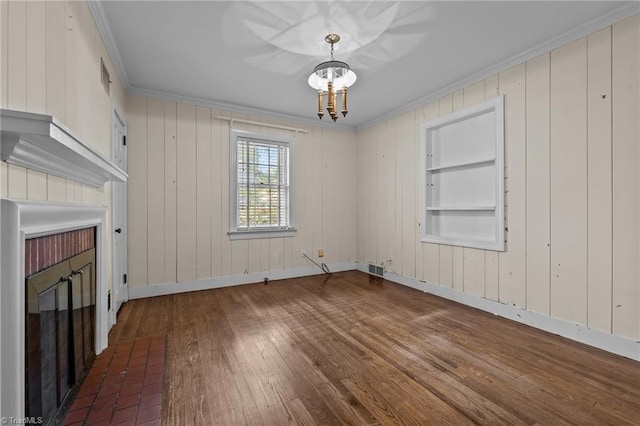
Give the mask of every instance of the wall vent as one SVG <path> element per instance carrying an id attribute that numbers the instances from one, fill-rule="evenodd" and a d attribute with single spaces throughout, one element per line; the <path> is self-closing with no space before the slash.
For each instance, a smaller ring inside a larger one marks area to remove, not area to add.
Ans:
<path id="1" fill-rule="evenodd" d="M 384 268 L 381 266 L 376 265 L 372 264 L 369 264 L 369 272 L 370 274 L 382 277 L 384 272 Z"/>

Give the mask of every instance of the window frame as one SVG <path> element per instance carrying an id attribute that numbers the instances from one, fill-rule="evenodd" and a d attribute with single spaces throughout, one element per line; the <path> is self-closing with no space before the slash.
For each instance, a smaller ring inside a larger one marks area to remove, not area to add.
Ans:
<path id="1" fill-rule="evenodd" d="M 245 131 L 230 129 L 229 148 L 230 155 L 229 172 L 229 228 L 228 235 L 231 240 L 248 239 L 292 237 L 296 235 L 296 229 L 294 226 L 294 199 L 293 195 L 294 191 L 294 181 L 293 177 L 294 163 L 293 159 L 294 155 L 294 139 L 290 138 L 272 135 L 266 135 Z M 289 179 L 288 226 L 284 228 L 258 227 L 239 230 L 237 226 L 238 216 L 238 157 L 238 139 L 249 139 L 274 145 L 285 145 L 288 149 L 288 171 Z"/>

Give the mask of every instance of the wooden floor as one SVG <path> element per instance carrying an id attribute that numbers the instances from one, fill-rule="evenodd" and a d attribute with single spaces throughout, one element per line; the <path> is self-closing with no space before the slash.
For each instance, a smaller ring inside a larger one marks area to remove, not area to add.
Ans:
<path id="1" fill-rule="evenodd" d="M 640 424 L 640 363 L 626 359 L 396 284 L 375 279 L 358 272 L 336 273 L 330 279 L 320 276 L 167 296 L 128 302 L 120 311 L 118 322 L 110 334 L 110 342 L 120 342 L 145 336 L 168 335 L 162 414 L 162 425 L 409 424 L 425 425 L 432 424 Z"/>

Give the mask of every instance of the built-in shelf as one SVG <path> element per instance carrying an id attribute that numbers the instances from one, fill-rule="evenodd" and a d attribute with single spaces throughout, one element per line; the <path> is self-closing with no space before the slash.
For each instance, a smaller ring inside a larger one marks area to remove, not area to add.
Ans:
<path id="1" fill-rule="evenodd" d="M 53 116 L 1 109 L 0 114 L 0 153 L 3 161 L 33 170 L 68 179 L 95 187 L 103 186 L 107 181 L 127 182 L 128 175 L 97 151 L 80 140 L 65 126 Z"/>
<path id="2" fill-rule="evenodd" d="M 440 235 L 436 237 L 425 237 L 423 241 L 426 242 L 456 246 L 460 246 L 461 237 L 459 236 Z M 492 242 L 492 239 L 473 239 L 465 238 L 465 242 L 464 247 L 482 249 L 486 249 L 486 246 Z"/>
<path id="3" fill-rule="evenodd" d="M 478 105 L 460 110 L 421 125 L 421 142 L 420 165 L 423 192 L 421 198 L 422 241 L 427 242 L 502 251 L 504 246 L 504 110 L 502 97 L 497 97 Z"/>
<path id="4" fill-rule="evenodd" d="M 496 206 L 456 206 L 454 207 L 427 207 L 426 209 L 429 211 L 494 211 Z"/>
<path id="5" fill-rule="evenodd" d="M 431 172 L 449 169 L 472 166 L 481 166 L 486 164 L 490 164 L 495 162 L 495 156 L 490 158 L 482 159 L 478 160 L 468 161 L 457 163 L 450 164 L 442 166 L 432 167 L 427 168 L 426 170 Z"/>

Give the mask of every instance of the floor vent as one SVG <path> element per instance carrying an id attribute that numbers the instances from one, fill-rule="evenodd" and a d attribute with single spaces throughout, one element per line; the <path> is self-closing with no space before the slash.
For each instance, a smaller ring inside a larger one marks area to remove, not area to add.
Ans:
<path id="1" fill-rule="evenodd" d="M 369 264 L 369 272 L 370 274 L 382 277 L 384 272 L 384 268 L 382 266 L 378 266 L 373 264 Z"/>

